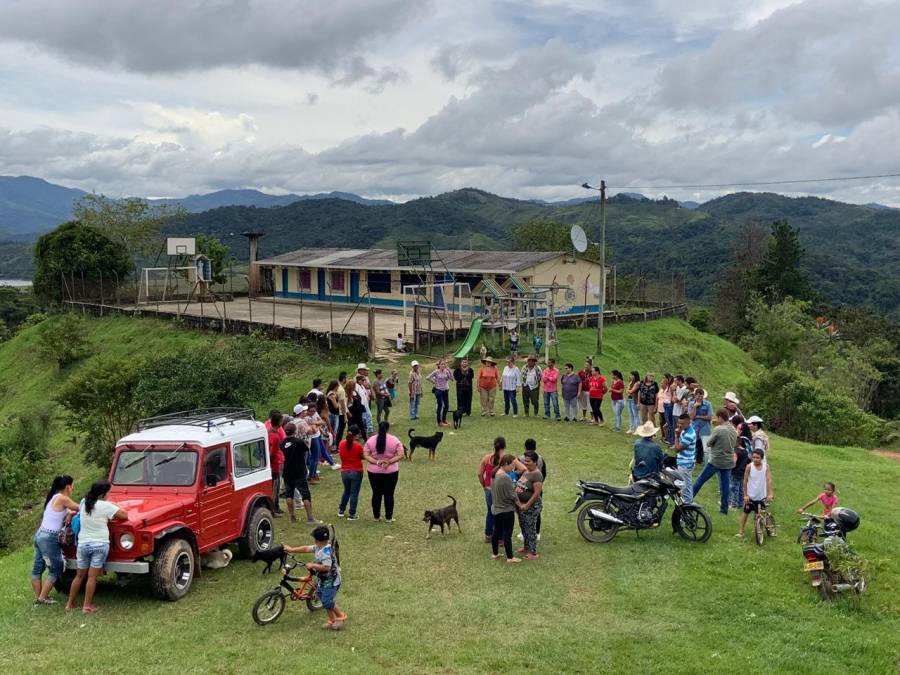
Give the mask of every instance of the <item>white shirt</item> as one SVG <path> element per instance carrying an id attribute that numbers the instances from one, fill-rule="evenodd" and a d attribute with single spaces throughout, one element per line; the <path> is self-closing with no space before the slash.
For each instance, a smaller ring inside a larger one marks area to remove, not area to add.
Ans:
<path id="1" fill-rule="evenodd" d="M 368 389 L 364 386 L 356 382 L 356 391 L 359 395 L 362 403 L 364 407 L 369 408 L 369 394 Z"/>
<path id="2" fill-rule="evenodd" d="M 758 470 L 752 463 L 749 465 L 750 471 L 747 486 L 747 495 L 750 500 L 757 501 L 765 500 L 767 496 L 766 476 L 768 468 L 766 464 L 762 464 L 762 468 Z"/>
<path id="3" fill-rule="evenodd" d="M 86 513 L 83 502 L 80 509 L 80 531 L 78 537 L 79 543 L 93 543 L 106 544 L 110 543 L 108 522 L 118 511 L 119 507 L 113 503 L 103 500 L 97 500 L 90 514 Z"/>
<path id="4" fill-rule="evenodd" d="M 324 395 L 322 391 L 317 388 L 313 388 L 308 392 L 307 397 L 308 398 L 310 393 L 311 394 L 315 394 L 317 398 Z"/>
<path id="5" fill-rule="evenodd" d="M 520 386 L 521 380 L 521 373 L 517 367 L 508 365 L 504 367 L 502 375 L 502 389 L 505 391 L 515 391 Z"/>
<path id="6" fill-rule="evenodd" d="M 403 351 L 404 349 L 404 338 L 399 336 L 396 340 L 396 344 L 398 352 L 399 351 Z"/>
<path id="7" fill-rule="evenodd" d="M 686 386 L 681 386 L 676 389 L 675 394 L 675 399 L 673 402 L 673 416 L 676 418 L 685 412 L 687 412 L 684 408 L 682 401 L 688 396 L 689 390 Z"/>

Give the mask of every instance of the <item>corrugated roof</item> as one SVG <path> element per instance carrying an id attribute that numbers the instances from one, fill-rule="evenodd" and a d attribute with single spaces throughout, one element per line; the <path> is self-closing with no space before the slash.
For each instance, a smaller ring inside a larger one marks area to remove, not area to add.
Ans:
<path id="1" fill-rule="evenodd" d="M 396 249 L 364 249 L 310 248 L 299 250 L 260 260 L 258 264 L 265 266 L 310 267 L 327 267 L 331 269 L 382 270 L 412 270 L 412 267 L 398 265 Z M 527 269 L 547 260 L 565 255 L 564 251 L 494 251 L 438 250 L 437 254 L 444 262 L 448 270 L 454 273 L 487 273 L 510 274 Z M 436 259 L 433 264 L 436 271 L 442 268 Z"/>
<path id="2" fill-rule="evenodd" d="M 483 278 L 470 293 L 474 297 L 485 297 L 490 296 L 496 299 L 507 299 L 509 296 L 507 292 L 494 280 L 490 278 Z"/>

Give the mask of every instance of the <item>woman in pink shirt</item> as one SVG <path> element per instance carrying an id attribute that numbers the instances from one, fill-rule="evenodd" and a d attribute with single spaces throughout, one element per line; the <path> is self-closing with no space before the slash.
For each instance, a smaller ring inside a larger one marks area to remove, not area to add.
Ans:
<path id="1" fill-rule="evenodd" d="M 555 359 L 549 358 L 547 367 L 542 374 L 543 399 L 544 407 L 544 418 L 550 419 L 550 409 L 551 401 L 553 406 L 555 417 L 557 421 L 561 421 L 558 394 L 558 382 L 560 375 L 555 363 Z"/>
<path id="2" fill-rule="evenodd" d="M 402 442 L 395 436 L 388 433 L 390 426 L 387 421 L 382 421 L 379 425 L 377 434 L 369 438 L 365 445 L 364 458 L 368 465 L 368 476 L 372 492 L 372 504 L 374 521 L 380 521 L 382 500 L 384 504 L 386 521 L 393 523 L 394 496 L 399 474 L 399 462 L 404 458 L 404 448 Z"/>

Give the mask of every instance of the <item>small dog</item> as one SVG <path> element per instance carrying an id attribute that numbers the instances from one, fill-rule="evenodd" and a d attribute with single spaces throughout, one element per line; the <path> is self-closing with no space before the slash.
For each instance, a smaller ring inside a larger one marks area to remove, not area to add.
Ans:
<path id="1" fill-rule="evenodd" d="M 423 521 L 429 524 L 428 530 L 425 538 L 429 540 L 431 531 L 434 526 L 440 526 L 442 534 L 444 534 L 444 527 L 446 523 L 448 534 L 451 528 L 452 521 L 456 522 L 459 532 L 461 533 L 457 508 L 457 501 L 453 496 L 447 495 L 452 501 L 451 505 L 443 508 L 432 510 L 426 510 L 424 513 Z"/>
<path id="2" fill-rule="evenodd" d="M 277 561 L 279 564 L 279 569 L 284 566 L 286 560 L 287 554 L 284 549 L 283 545 L 279 544 L 267 550 L 259 550 L 254 553 L 252 560 L 254 562 L 262 561 L 266 563 L 261 574 L 266 574 L 271 572 L 273 564 Z"/>
<path id="3" fill-rule="evenodd" d="M 457 410 L 452 411 L 453 427 L 455 429 L 460 429 L 464 414 L 462 410 L 457 409 Z"/>
<path id="4" fill-rule="evenodd" d="M 405 449 L 405 457 L 411 461 L 414 451 L 418 447 L 423 447 L 428 448 L 429 454 L 429 459 L 435 460 L 435 454 L 438 444 L 442 441 L 444 434 L 439 431 L 431 436 L 413 436 L 414 429 L 409 429 L 410 445 L 407 451 Z"/>
<path id="5" fill-rule="evenodd" d="M 231 561 L 233 557 L 232 551 L 226 548 L 224 549 L 211 551 L 201 556 L 201 566 L 205 568 L 214 569 L 220 569 L 226 567 Z"/>

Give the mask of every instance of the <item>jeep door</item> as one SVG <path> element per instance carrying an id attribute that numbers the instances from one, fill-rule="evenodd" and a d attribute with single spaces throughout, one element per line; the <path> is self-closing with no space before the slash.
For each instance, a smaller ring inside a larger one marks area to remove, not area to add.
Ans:
<path id="1" fill-rule="evenodd" d="M 239 514 L 232 510 L 232 500 L 234 489 L 229 463 L 230 454 L 228 444 L 206 449 L 202 466 L 199 503 L 201 528 L 198 544 L 201 551 L 236 538 L 240 525 L 236 522 Z"/>

